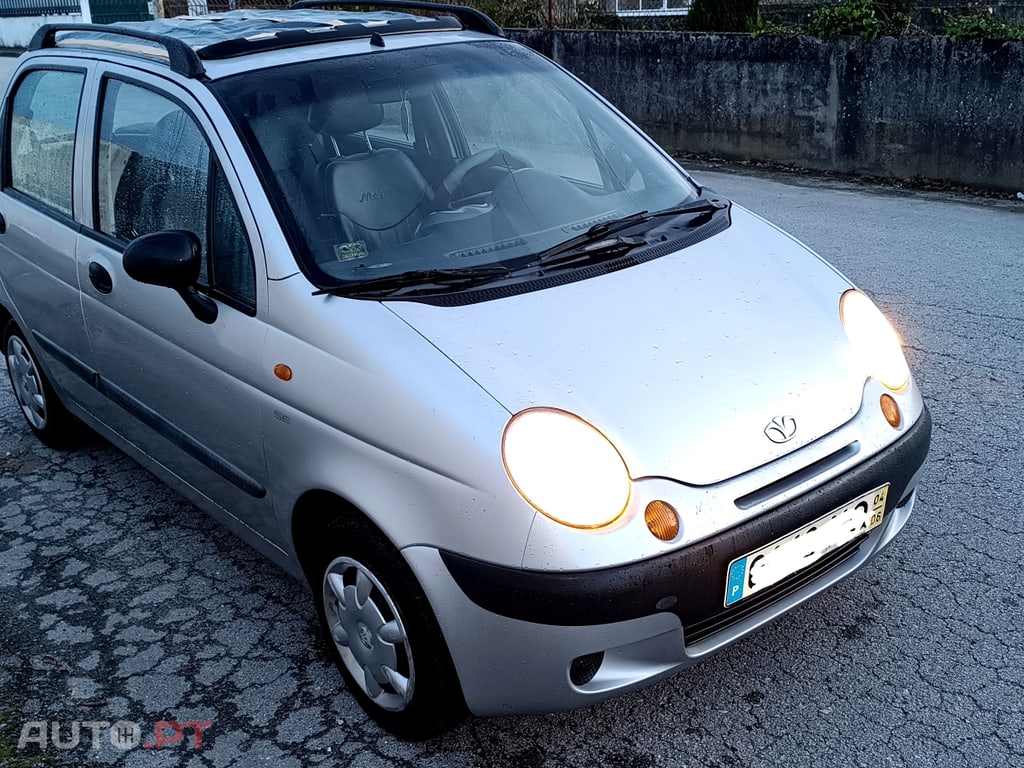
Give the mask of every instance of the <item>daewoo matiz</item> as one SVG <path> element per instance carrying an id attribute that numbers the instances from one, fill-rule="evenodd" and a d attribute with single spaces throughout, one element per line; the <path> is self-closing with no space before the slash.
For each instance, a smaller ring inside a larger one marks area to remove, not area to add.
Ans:
<path id="1" fill-rule="evenodd" d="M 833 268 L 777 228 L 695 182 L 607 102 L 552 62 L 506 39 L 487 17 L 464 7 L 406 4 L 373 13 L 318 9 L 305 8 L 111 25 L 43 27 L 15 68 L 3 99 L 0 211 L 0 326 L 12 387 L 31 429 L 49 446 L 65 446 L 84 422 L 312 588 L 326 636 L 350 691 L 379 723 L 406 738 L 446 729 L 463 714 L 537 713 L 582 706 L 661 680 L 768 622 L 864 565 L 893 539 L 908 519 L 930 439 L 930 420 L 895 333 L 874 304 Z"/>

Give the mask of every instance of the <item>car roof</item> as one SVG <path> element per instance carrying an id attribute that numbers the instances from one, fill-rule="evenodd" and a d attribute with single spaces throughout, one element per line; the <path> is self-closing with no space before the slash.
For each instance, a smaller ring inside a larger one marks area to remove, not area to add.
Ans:
<path id="1" fill-rule="evenodd" d="M 141 22 L 121 22 L 105 25 L 83 24 L 52 24 L 41 26 L 29 46 L 29 50 L 73 48 L 124 54 L 167 62 L 172 70 L 188 77 L 199 78 L 206 76 L 205 61 L 246 57 L 268 51 L 354 39 L 369 39 L 371 45 L 385 47 L 384 37 L 388 35 L 469 31 L 503 36 L 501 29 L 485 15 L 471 8 L 409 0 L 380 0 L 369 4 L 391 8 L 425 9 L 444 14 L 439 16 L 424 16 L 393 10 L 362 12 L 314 9 L 316 5 L 333 7 L 357 4 L 349 0 L 306 0 L 297 4 L 308 6 L 284 10 L 236 10 L 223 13 L 179 17 Z"/>

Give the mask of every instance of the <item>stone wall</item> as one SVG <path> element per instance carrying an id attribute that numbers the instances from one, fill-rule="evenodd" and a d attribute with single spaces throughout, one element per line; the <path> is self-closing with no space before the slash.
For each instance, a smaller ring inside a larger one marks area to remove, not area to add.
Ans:
<path id="1" fill-rule="evenodd" d="M 669 150 L 738 159 L 769 161 L 813 169 L 901 178 L 918 177 L 1015 192 L 1024 189 L 1024 42 L 981 41 L 955 44 L 942 37 L 850 38 L 829 42 L 807 37 L 724 35 L 659 32 L 585 31 L 512 31 L 512 36 L 554 59 L 599 91 Z"/>

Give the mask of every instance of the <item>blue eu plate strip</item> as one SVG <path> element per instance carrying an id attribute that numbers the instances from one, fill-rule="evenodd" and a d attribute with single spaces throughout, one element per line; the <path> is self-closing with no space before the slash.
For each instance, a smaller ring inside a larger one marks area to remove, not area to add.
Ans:
<path id="1" fill-rule="evenodd" d="M 728 606 L 742 599 L 746 570 L 747 556 L 733 562 L 730 567 L 728 575 L 727 590 L 725 605 Z"/>

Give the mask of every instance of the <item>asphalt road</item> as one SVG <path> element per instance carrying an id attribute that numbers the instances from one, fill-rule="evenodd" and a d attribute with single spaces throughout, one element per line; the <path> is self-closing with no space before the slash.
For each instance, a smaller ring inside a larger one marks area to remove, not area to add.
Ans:
<path id="1" fill-rule="evenodd" d="M 0 766 L 37 765 L 38 747 L 15 748 L 27 721 L 59 721 L 69 739 L 71 721 L 139 722 L 148 741 L 155 721 L 208 722 L 201 751 L 184 748 L 192 734 L 162 750 L 115 750 L 104 732 L 96 751 L 85 729 L 78 748 L 62 752 L 50 746 L 44 757 L 71 765 L 188 766 L 477 766 L 481 768 L 703 766 L 1024 766 L 1021 558 L 1024 541 L 1021 432 L 1024 385 L 1024 203 L 977 202 L 824 182 L 701 172 L 699 178 L 801 237 L 876 298 L 899 327 L 935 419 L 934 442 L 915 515 L 892 547 L 868 568 L 708 662 L 653 688 L 579 712 L 541 717 L 471 720 L 444 738 L 418 745 L 402 743 L 383 733 L 363 716 L 325 657 L 308 592 L 106 444 L 97 440 L 72 453 L 56 454 L 31 439 L 6 385 L 0 386 Z"/>

